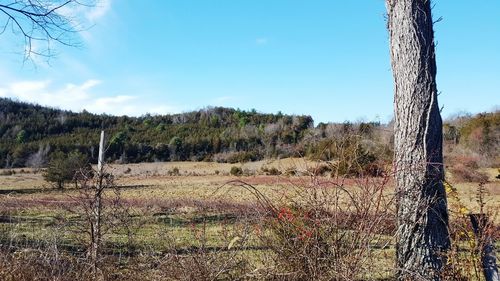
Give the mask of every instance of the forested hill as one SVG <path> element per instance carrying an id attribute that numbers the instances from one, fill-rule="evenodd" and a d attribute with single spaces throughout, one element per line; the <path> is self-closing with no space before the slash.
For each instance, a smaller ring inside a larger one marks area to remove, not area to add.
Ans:
<path id="1" fill-rule="evenodd" d="M 309 116 L 294 116 L 279 114 L 264 114 L 253 111 L 245 111 L 219 107 L 213 107 L 187 113 L 168 115 L 147 115 L 140 117 L 97 115 L 86 112 L 78 113 L 0 98 L 0 167 L 43 166 L 51 153 L 58 150 L 69 152 L 77 150 L 95 160 L 97 152 L 99 132 L 103 128 L 109 136 L 107 156 L 110 160 L 128 162 L 189 160 L 241 161 L 256 160 L 265 157 L 271 157 L 295 151 L 295 146 L 302 141 L 306 132 L 313 127 L 313 119 Z"/>
<path id="2" fill-rule="evenodd" d="M 129 163 L 160 161 L 211 161 L 236 163 L 278 157 L 295 157 L 304 156 L 325 160 L 339 159 L 346 156 L 339 149 L 349 150 L 349 155 L 356 157 L 355 161 L 370 169 L 373 163 L 381 161 L 388 163 L 392 160 L 392 127 L 377 122 L 341 123 L 321 123 L 314 127 L 313 119 L 309 116 L 270 114 L 228 108 L 214 107 L 181 114 L 134 117 L 98 115 L 85 112 L 78 113 L 0 98 L 0 168 L 23 167 L 45 167 L 53 152 L 60 151 L 65 153 L 78 152 L 85 155 L 95 164 L 97 156 L 100 130 L 104 129 L 108 136 L 107 161 Z M 478 158 L 483 165 L 498 165 L 500 161 L 498 154 L 500 150 L 500 112 L 455 117 L 445 122 L 443 129 L 446 156 L 450 159 L 459 154 Z"/>

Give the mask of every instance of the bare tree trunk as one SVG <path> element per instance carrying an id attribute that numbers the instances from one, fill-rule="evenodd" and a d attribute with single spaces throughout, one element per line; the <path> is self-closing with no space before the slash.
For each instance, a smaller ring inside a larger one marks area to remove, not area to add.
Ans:
<path id="1" fill-rule="evenodd" d="M 442 152 L 442 123 L 437 100 L 435 49 L 430 0 L 386 0 L 390 41 L 390 50 L 395 88 L 395 153 L 396 187 L 398 194 L 398 207 L 397 268 L 397 280 L 440 280 L 439 272 L 444 262 L 443 254 L 450 246 L 446 195 L 443 183 L 444 174 Z"/>

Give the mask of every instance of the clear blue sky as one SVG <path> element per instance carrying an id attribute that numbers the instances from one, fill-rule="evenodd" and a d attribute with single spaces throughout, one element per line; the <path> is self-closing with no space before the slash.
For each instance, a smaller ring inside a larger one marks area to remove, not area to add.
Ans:
<path id="1" fill-rule="evenodd" d="M 347 1 L 317 0 L 313 1 L 295 0 L 165 0 L 147 1 L 102 0 L 95 8 L 78 10 L 78 18 L 92 28 L 80 33 L 81 48 L 55 47 L 59 54 L 48 63 L 37 57 L 33 63 L 22 64 L 22 46 L 20 38 L 9 34 L 0 35 L 0 95 L 76 111 L 85 110 L 101 113 L 139 115 L 146 113 L 167 113 L 188 111 L 211 105 L 256 109 L 263 112 L 278 112 L 313 115 L 315 121 L 374 120 L 388 121 L 392 114 L 393 87 L 389 60 L 388 39 L 384 17 L 384 0 Z M 434 18 L 444 17 L 435 27 L 437 47 L 439 102 L 445 117 L 462 110 L 474 113 L 491 110 L 500 104 L 500 0 L 467 1 L 435 1 Z"/>

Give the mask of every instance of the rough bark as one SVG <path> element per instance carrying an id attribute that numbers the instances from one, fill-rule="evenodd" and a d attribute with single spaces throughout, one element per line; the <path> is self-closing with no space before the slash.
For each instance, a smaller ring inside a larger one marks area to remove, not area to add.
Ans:
<path id="1" fill-rule="evenodd" d="M 442 123 L 437 100 L 435 49 L 430 0 L 386 0 L 388 15 L 388 27 L 390 39 L 390 53 L 394 80 L 395 128 L 395 156 L 396 188 L 398 195 L 398 210 L 397 263 L 397 280 L 440 280 L 439 272 L 444 263 L 443 252 L 449 248 L 450 244 L 448 229 L 448 219 L 446 193 L 443 184 L 444 173 L 442 151 Z"/>

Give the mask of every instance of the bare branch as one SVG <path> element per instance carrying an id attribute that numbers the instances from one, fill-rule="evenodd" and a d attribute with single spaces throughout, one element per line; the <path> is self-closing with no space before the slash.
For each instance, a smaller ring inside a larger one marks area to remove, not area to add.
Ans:
<path id="1" fill-rule="evenodd" d="M 76 22 L 73 18 L 64 15 L 63 8 L 68 9 L 76 8 L 80 6 L 91 7 L 94 0 L 88 3 L 84 3 L 77 0 L 65 0 L 61 1 L 55 0 L 18 0 L 5 4 L 0 3 L 0 35 L 5 33 L 8 27 L 14 35 L 19 35 L 23 38 L 25 46 L 24 51 L 25 60 L 31 59 L 33 55 L 50 58 L 54 55 L 51 48 L 52 41 L 65 46 L 71 46 L 75 47 L 79 46 L 78 40 L 75 40 L 74 36 L 78 31 Z M 33 44 L 36 41 L 45 42 L 46 46 L 38 51 Z"/>

